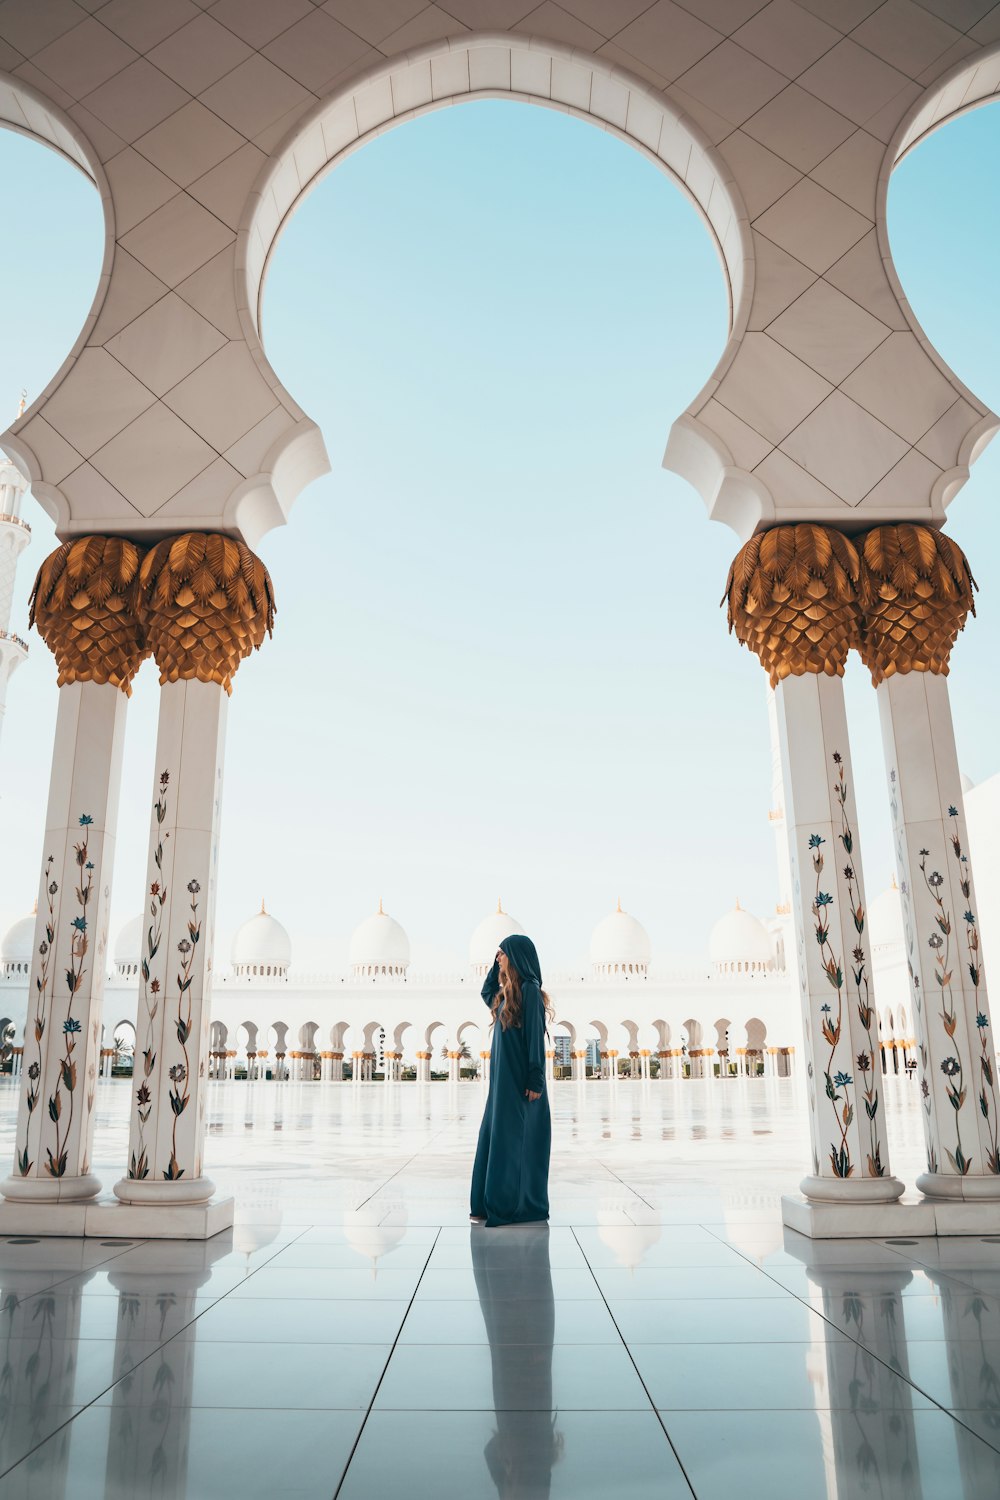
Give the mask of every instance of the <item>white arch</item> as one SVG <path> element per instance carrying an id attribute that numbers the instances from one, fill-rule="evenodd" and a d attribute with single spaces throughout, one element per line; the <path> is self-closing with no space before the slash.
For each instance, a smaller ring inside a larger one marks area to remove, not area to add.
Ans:
<path id="1" fill-rule="evenodd" d="M 753 249 L 747 212 L 730 168 L 700 127 L 664 95 L 624 69 L 552 41 L 509 33 L 464 34 L 419 47 L 376 65 L 306 113 L 267 161 L 248 199 L 236 241 L 236 297 L 241 328 L 256 366 L 293 419 L 262 462 L 261 472 L 237 487 L 226 504 L 225 521 L 253 542 L 271 528 L 284 523 L 298 492 L 330 467 L 322 435 L 283 386 L 264 351 L 259 328 L 263 284 L 276 241 L 301 199 L 337 164 L 374 137 L 403 122 L 447 105 L 475 99 L 502 98 L 537 104 L 585 119 L 632 145 L 675 181 L 699 212 L 719 252 L 729 296 L 729 339 L 709 382 L 691 401 L 695 409 L 717 388 L 736 353 L 748 323 L 753 290 Z M 695 484 L 693 474 L 677 469 Z"/>
<path id="2" fill-rule="evenodd" d="M 935 499 L 943 512 L 969 477 L 970 467 L 1000 429 L 1000 420 L 965 384 L 945 360 L 925 332 L 907 298 L 894 263 L 888 235 L 887 206 L 890 177 L 896 166 L 928 137 L 957 117 L 1000 97 L 1000 43 L 996 43 L 956 63 L 927 89 L 902 119 L 885 152 L 877 185 L 875 219 L 878 244 L 888 281 L 911 330 L 930 360 L 967 400 L 979 418 L 971 421 L 958 448 L 956 466 L 942 474 L 937 484 Z"/>
<path id="3" fill-rule="evenodd" d="M 75 122 L 59 107 L 30 84 L 7 73 L 0 73 L 0 125 L 46 145 L 83 173 L 93 183 L 101 198 L 105 239 L 101 270 L 90 310 L 72 346 L 56 373 L 16 424 L 18 432 L 3 432 L 2 443 L 30 481 L 33 495 L 60 528 L 69 521 L 69 506 L 60 489 L 43 481 L 41 468 L 32 448 L 31 422 L 74 366 L 97 324 L 110 284 L 116 236 L 114 207 L 110 187 L 98 152 Z"/>

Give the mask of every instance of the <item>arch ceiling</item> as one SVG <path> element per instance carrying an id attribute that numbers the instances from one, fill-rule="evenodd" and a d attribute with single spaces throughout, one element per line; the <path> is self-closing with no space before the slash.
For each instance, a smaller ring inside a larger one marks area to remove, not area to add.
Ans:
<path id="1" fill-rule="evenodd" d="M 719 248 L 731 293 L 731 337 L 712 379 L 671 426 L 664 463 L 699 489 L 709 513 L 743 536 L 776 520 L 817 519 L 852 529 L 903 517 L 936 523 L 999 422 L 956 378 L 925 339 L 900 290 L 885 236 L 885 195 L 892 164 L 930 129 L 996 94 L 1000 77 L 1000 5 L 966 0 L 949 23 L 928 0 L 899 16 L 890 2 L 823 0 L 723 7 L 700 0 L 636 10 L 615 0 L 564 0 L 558 41 L 504 30 L 503 0 L 451 0 L 447 9 L 418 0 L 371 0 L 364 8 L 332 2 L 303 16 L 301 0 L 274 0 L 265 8 L 225 2 L 210 15 L 117 0 L 88 14 L 76 6 L 4 6 L 0 12 L 0 118 L 61 150 L 92 176 L 104 196 L 108 247 L 99 296 L 79 343 L 53 383 L 3 439 L 65 536 L 94 530 L 146 535 L 221 526 L 253 542 L 284 519 L 301 488 L 329 466 L 321 434 L 276 379 L 258 337 L 259 289 L 275 237 L 300 196 L 345 153 L 417 112 L 474 97 L 512 97 L 570 111 L 622 136 L 669 171 L 699 206 Z M 518 24 L 528 32 L 553 24 L 544 4 Z M 472 14 L 490 33 L 467 30 Z"/>

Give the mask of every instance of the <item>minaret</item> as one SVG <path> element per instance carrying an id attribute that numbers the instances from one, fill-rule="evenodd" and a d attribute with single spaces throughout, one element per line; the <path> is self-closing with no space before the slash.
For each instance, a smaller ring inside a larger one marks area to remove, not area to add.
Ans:
<path id="1" fill-rule="evenodd" d="M 22 499 L 28 485 L 20 470 L 4 455 L 0 454 L 0 730 L 2 730 L 8 680 L 19 664 L 28 656 L 27 642 L 9 630 L 18 558 L 30 541 L 30 528 L 21 516 Z M 23 396 L 19 416 L 24 408 Z"/>

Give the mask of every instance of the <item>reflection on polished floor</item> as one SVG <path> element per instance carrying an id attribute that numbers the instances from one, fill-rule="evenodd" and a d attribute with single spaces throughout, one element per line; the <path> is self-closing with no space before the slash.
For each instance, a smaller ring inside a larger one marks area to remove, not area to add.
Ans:
<path id="1" fill-rule="evenodd" d="M 359 1500 L 402 1492 L 415 1500 L 643 1497 L 726 1500 L 735 1494 L 793 1500 L 985 1500 L 1000 1496 L 1000 1245 L 994 1240 L 812 1242 L 781 1228 L 777 1198 L 800 1177 L 807 1142 L 791 1082 L 557 1085 L 551 1226 L 489 1231 L 467 1225 L 466 1184 L 482 1097 L 479 1086 L 215 1084 L 211 1100 L 210 1165 L 221 1190 L 237 1193 L 237 1227 L 207 1243 L 0 1240 L 0 1497 L 51 1500 L 150 1497 Z M 112 1182 L 124 1148 L 128 1084 L 107 1083 L 98 1095 L 97 1174 Z M 919 1121 L 905 1080 L 888 1080 L 895 1169 L 911 1182 L 919 1163 Z M 0 1086 L 0 1149 L 9 1149 L 17 1093 Z"/>

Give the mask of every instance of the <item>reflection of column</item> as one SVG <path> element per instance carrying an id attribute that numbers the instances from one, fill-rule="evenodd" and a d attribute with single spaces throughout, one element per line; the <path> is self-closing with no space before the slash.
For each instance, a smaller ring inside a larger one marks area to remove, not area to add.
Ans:
<path id="1" fill-rule="evenodd" d="M 759 656 L 775 690 L 792 877 L 799 978 L 808 1066 L 812 1172 L 801 1184 L 807 1198 L 852 1203 L 891 1202 L 903 1193 L 903 1185 L 891 1175 L 880 1088 L 877 1024 L 867 948 L 866 909 L 842 677 L 848 651 L 858 640 L 860 560 L 852 544 L 837 531 L 811 524 L 778 527 L 750 539 L 733 564 L 727 586 L 730 629 Z M 797 1213 L 795 1227 L 806 1228 L 810 1220 Z M 786 1215 L 799 1207 L 786 1199 Z"/>
<path id="2" fill-rule="evenodd" d="M 202 1172 L 210 994 L 226 714 L 232 679 L 242 659 L 260 645 L 273 623 L 273 602 L 267 570 L 245 546 L 226 537 L 190 534 L 161 542 L 145 556 L 140 575 L 137 608 L 160 671 L 161 692 L 147 883 L 147 919 L 138 1011 L 136 1071 L 142 1083 L 134 1090 L 127 1173 L 115 1186 L 115 1194 L 127 1204 L 199 1207 L 190 1217 L 192 1233 L 215 1232 L 232 1218 L 232 1207 L 203 1209 L 215 1188 Z"/>
<path id="3" fill-rule="evenodd" d="M 39 1204 L 29 1222 L 24 1207 L 17 1212 L 17 1228 L 31 1232 L 84 1233 L 84 1210 L 79 1206 L 71 1223 L 69 1206 L 95 1197 L 101 1185 L 90 1172 L 95 1087 L 99 1062 L 109 896 L 112 880 L 126 706 L 131 680 L 144 654 L 134 610 L 136 582 L 141 554 L 131 543 L 116 538 L 86 537 L 59 547 L 41 566 L 32 598 L 32 619 L 57 658 L 59 695 L 25 1035 L 26 1056 L 20 1094 L 14 1170 L 1 1189 L 6 1198 Z M 46 1204 L 61 1206 L 55 1219 Z"/>
<path id="4" fill-rule="evenodd" d="M 810 1366 L 817 1385 L 817 1410 L 823 1424 L 829 1427 L 829 1461 L 833 1469 L 826 1479 L 829 1497 L 858 1493 L 895 1493 L 901 1475 L 906 1475 L 906 1500 L 921 1500 L 922 1490 L 904 1330 L 902 1292 L 912 1279 L 912 1272 L 901 1260 L 899 1269 L 864 1266 L 863 1276 L 843 1265 L 848 1256 L 844 1245 L 815 1239 L 801 1252 L 786 1234 L 786 1250 L 804 1263 L 810 1280 L 823 1294 L 823 1317 L 847 1338 L 822 1338 Z"/>
<path id="5" fill-rule="evenodd" d="M 926 1393 L 959 1414 L 961 1425 L 956 1423 L 963 1496 L 1000 1495 L 1000 1453 L 984 1444 L 974 1432 L 995 1446 L 1000 1426 L 1000 1278 L 993 1253 L 983 1256 L 984 1267 L 969 1273 L 976 1284 L 966 1287 L 932 1267 L 925 1268 L 940 1297 L 944 1336 L 946 1341 L 950 1399 L 945 1403 L 945 1392 L 936 1388 Z"/>
<path id="6" fill-rule="evenodd" d="M 484 1448 L 484 1459 L 500 1500 L 511 1500 L 524 1495 L 548 1496 L 553 1467 L 563 1452 L 563 1435 L 556 1430 L 557 1415 L 552 1390 L 552 1365 L 554 1338 L 554 1304 L 549 1255 L 549 1226 L 524 1226 L 509 1239 L 475 1227 L 471 1232 L 472 1263 L 481 1310 L 490 1347 L 495 1431 Z M 509 1287 L 513 1283 L 532 1287 L 532 1298 L 524 1303 L 525 1317 L 509 1299 Z M 473 1481 L 470 1491 L 479 1489 Z"/>
<path id="7" fill-rule="evenodd" d="M 210 1279 L 212 1263 L 233 1249 L 230 1234 L 202 1243 L 188 1241 L 141 1246 L 125 1255 L 110 1271 L 109 1281 L 120 1293 L 115 1377 L 106 1460 L 105 1493 L 132 1496 L 186 1494 L 190 1423 L 198 1352 L 196 1329 L 181 1337 L 173 1337 L 196 1317 L 198 1293 Z M 133 1350 L 146 1341 L 162 1346 L 133 1369 Z"/>
<path id="8" fill-rule="evenodd" d="M 944 533 L 921 526 L 903 524 L 875 528 L 864 536 L 863 556 L 869 593 L 861 651 L 877 689 L 921 1073 L 920 1087 L 928 1166 L 916 1185 L 929 1197 L 951 1199 L 1000 1199 L 1000 1150 L 995 1050 L 978 923 L 979 914 L 968 850 L 961 782 L 946 678 L 951 649 L 973 603 L 973 580 L 962 550 Z"/>
<path id="9" fill-rule="evenodd" d="M 85 1240 L 55 1239 L 26 1245 L 18 1252 L 5 1246 L 2 1306 L 0 1310 L 0 1473 L 24 1457 L 59 1428 L 73 1408 L 97 1393 L 78 1386 L 79 1335 L 85 1285 L 95 1274 L 85 1266 Z M 44 1500 L 58 1500 L 66 1491 L 69 1474 L 70 1442 L 56 1440 L 45 1445 Z M 52 1281 L 72 1277 L 72 1282 L 45 1291 L 46 1273 L 52 1270 Z M 14 1255 L 24 1256 L 24 1269 L 11 1268 Z"/>

